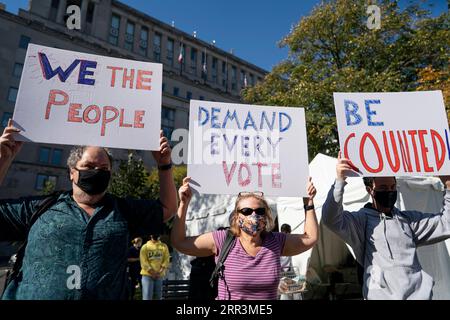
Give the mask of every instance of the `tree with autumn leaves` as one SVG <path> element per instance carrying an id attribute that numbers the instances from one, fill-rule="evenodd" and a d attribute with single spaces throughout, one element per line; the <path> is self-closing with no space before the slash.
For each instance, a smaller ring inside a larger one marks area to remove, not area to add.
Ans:
<path id="1" fill-rule="evenodd" d="M 395 1 L 382 0 L 375 3 L 381 8 L 381 29 L 371 29 L 367 27 L 367 1 L 353 0 L 336 0 L 322 3 L 314 8 L 310 15 L 303 18 L 280 43 L 283 47 L 289 47 L 289 57 L 281 62 L 265 77 L 264 81 L 255 86 L 244 89 L 242 95 L 246 103 L 304 107 L 306 111 L 309 155 L 311 159 L 320 152 L 336 156 L 339 146 L 333 99 L 333 92 L 389 92 L 427 90 L 442 90 L 445 96 L 447 111 L 450 111 L 449 98 L 449 45 L 450 33 L 448 12 L 434 18 L 416 2 L 402 9 Z"/>

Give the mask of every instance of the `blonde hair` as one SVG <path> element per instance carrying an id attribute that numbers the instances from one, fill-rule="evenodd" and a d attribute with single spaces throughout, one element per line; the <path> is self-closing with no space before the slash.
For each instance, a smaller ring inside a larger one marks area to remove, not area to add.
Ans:
<path id="1" fill-rule="evenodd" d="M 238 211 L 240 202 L 245 199 L 252 198 L 258 200 L 266 210 L 265 216 L 266 218 L 266 226 L 264 231 L 263 229 L 263 233 L 272 231 L 275 225 L 270 207 L 264 197 L 259 195 L 253 194 L 252 193 L 241 196 L 239 195 L 236 200 L 235 206 L 233 211 L 231 215 L 230 224 L 230 230 L 236 237 L 240 236 L 241 231 L 238 224 L 238 219 L 239 213 Z"/>

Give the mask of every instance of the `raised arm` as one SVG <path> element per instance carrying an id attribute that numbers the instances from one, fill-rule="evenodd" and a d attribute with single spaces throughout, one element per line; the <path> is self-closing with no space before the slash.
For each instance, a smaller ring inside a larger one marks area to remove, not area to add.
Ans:
<path id="1" fill-rule="evenodd" d="M 152 151 L 153 156 L 158 165 L 158 169 L 160 185 L 160 200 L 163 207 L 163 220 L 166 221 L 170 219 L 174 215 L 177 210 L 177 195 L 176 188 L 173 177 L 171 166 L 171 149 L 167 138 L 163 136 L 163 133 L 161 129 L 160 136 L 160 147 L 159 151 Z"/>
<path id="2" fill-rule="evenodd" d="M 441 176 L 440 178 L 446 188 L 444 196 L 444 203 L 441 212 L 432 214 L 417 212 L 411 212 L 408 216 L 411 222 L 411 228 L 414 234 L 415 240 L 418 246 L 433 244 L 450 238 L 450 176 Z"/>
<path id="3" fill-rule="evenodd" d="M 313 184 L 310 177 L 307 186 L 307 191 L 308 197 L 303 198 L 305 209 L 305 219 L 304 234 L 287 234 L 285 243 L 282 254 L 284 256 L 290 256 L 299 254 L 309 249 L 314 246 L 318 239 L 318 224 L 315 212 L 313 199 L 316 194 L 316 189 Z"/>
<path id="4" fill-rule="evenodd" d="M 325 202 L 322 208 L 322 223 L 335 233 L 352 247 L 355 253 L 357 260 L 361 263 L 363 250 L 364 234 L 364 230 L 365 224 L 361 217 L 357 215 L 343 210 L 343 200 L 344 188 L 346 184 L 345 180 L 350 172 L 355 169 L 348 159 L 342 158 L 339 153 L 338 161 L 336 167 L 337 177 L 328 194 Z"/>
<path id="5" fill-rule="evenodd" d="M 182 185 L 179 190 L 180 203 L 179 205 L 177 214 L 175 217 L 171 233 L 171 242 L 175 249 L 184 254 L 200 257 L 209 256 L 215 254 L 216 250 L 213 236 L 211 232 L 203 234 L 198 236 L 186 237 L 185 224 L 187 209 L 192 196 L 192 191 L 190 188 L 189 183 L 190 177 L 185 177 Z"/>
<path id="6" fill-rule="evenodd" d="M 9 119 L 8 124 L 0 138 L 0 185 L 1 185 L 5 177 L 12 162 L 17 154 L 20 150 L 24 142 L 17 141 L 13 138 L 14 133 L 18 133 L 21 131 L 12 125 L 12 121 L 13 120 Z"/>

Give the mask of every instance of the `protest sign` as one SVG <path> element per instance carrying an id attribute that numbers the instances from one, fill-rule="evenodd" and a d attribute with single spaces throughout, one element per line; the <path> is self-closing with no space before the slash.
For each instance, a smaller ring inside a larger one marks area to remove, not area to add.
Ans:
<path id="1" fill-rule="evenodd" d="M 193 179 L 191 186 L 201 193 L 214 194 L 236 194 L 242 191 L 263 191 L 265 195 L 278 196 L 305 196 L 307 179 L 309 174 L 305 119 L 304 109 L 267 106 L 260 106 L 191 100 L 190 109 L 188 166 L 188 175 Z"/>
<path id="2" fill-rule="evenodd" d="M 450 174 L 450 153 L 448 121 L 441 91 L 429 91 L 425 92 L 371 93 L 334 93 L 334 98 L 339 135 L 340 146 L 343 157 L 349 158 L 354 166 L 365 176 L 381 176 L 446 175 Z"/>
<path id="3" fill-rule="evenodd" d="M 158 150 L 161 112 L 162 65 L 95 55 L 52 48 L 30 44 L 26 56 L 13 118 L 15 125 L 22 130 L 18 140 L 48 143 L 82 145 L 94 145 L 119 148 L 149 150 Z"/>

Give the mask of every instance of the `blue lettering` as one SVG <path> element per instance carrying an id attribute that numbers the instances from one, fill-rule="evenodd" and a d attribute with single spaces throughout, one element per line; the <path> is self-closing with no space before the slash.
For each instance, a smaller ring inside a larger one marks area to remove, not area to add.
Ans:
<path id="1" fill-rule="evenodd" d="M 254 121 L 251 115 L 250 110 L 247 115 L 247 116 L 244 126 L 244 130 L 246 130 L 248 126 L 252 126 L 255 130 L 256 132 L 257 130 L 257 129 L 255 125 Z M 251 125 L 250 123 L 251 121 Z"/>
<path id="2" fill-rule="evenodd" d="M 212 133 L 211 136 L 211 155 L 218 154 L 219 154 L 219 151 L 217 150 L 218 144 L 218 140 L 214 141 L 214 138 L 218 138 L 219 136 L 220 135 L 216 133 Z"/>
<path id="3" fill-rule="evenodd" d="M 243 136 L 241 137 L 242 143 L 242 155 L 246 157 L 250 156 L 249 148 L 249 144 L 248 144 L 250 137 L 248 136 Z"/>
<path id="4" fill-rule="evenodd" d="M 264 119 L 266 123 L 270 130 L 271 131 L 273 131 L 273 128 L 275 120 L 276 113 L 274 112 L 272 112 L 272 120 L 270 124 L 269 121 L 267 118 L 265 111 L 262 112 L 260 127 L 260 130 L 263 130 L 264 124 L 263 126 L 264 121 L 263 123 Z"/>
<path id="5" fill-rule="evenodd" d="M 445 130 L 446 142 L 447 148 L 449 159 L 450 161 L 450 145 L 449 141 L 448 132 L 446 128 Z"/>
<path id="6" fill-rule="evenodd" d="M 232 144 L 230 145 L 227 138 L 226 134 L 223 134 L 224 141 L 229 152 L 231 152 L 235 145 L 237 141 L 238 136 L 236 135 L 234 136 Z"/>
<path id="7" fill-rule="evenodd" d="M 229 118 L 231 121 L 235 120 L 237 125 L 238 129 L 242 129 L 241 128 L 236 112 L 236 110 L 233 111 L 232 115 L 230 115 L 230 111 L 228 110 L 227 109 L 227 113 L 225 117 L 224 121 L 222 125 L 222 128 L 225 128 L 228 120 Z"/>
<path id="8" fill-rule="evenodd" d="M 362 118 L 357 112 L 359 108 L 357 104 L 357 103 L 354 102 L 350 100 L 344 100 L 346 118 L 346 122 L 348 126 L 360 124 L 362 120 Z M 355 120 L 352 123 L 351 116 L 353 116 Z M 350 107 L 354 107 L 351 110 Z"/>
<path id="9" fill-rule="evenodd" d="M 370 108 L 370 104 L 380 104 L 380 100 L 378 99 L 376 100 L 365 100 L 365 106 L 367 114 L 368 124 L 370 126 L 384 126 L 384 122 L 372 122 L 372 115 L 376 115 L 376 111 L 372 111 Z"/>
<path id="10" fill-rule="evenodd" d="M 205 125 L 208 122 L 209 118 L 209 114 L 208 110 L 202 107 L 199 107 L 198 117 L 198 121 L 200 125 L 201 126 Z M 205 120 L 202 123 L 202 114 L 203 112 L 206 116 Z"/>
<path id="11" fill-rule="evenodd" d="M 280 112 L 279 115 L 279 126 L 280 132 L 282 132 L 287 131 L 290 127 L 292 123 L 291 117 L 287 114 L 283 112 Z M 283 122 L 282 120 L 283 116 L 287 117 L 288 121 L 289 121 L 287 125 L 283 127 Z"/>
<path id="12" fill-rule="evenodd" d="M 64 72 L 60 66 L 59 66 L 54 70 L 53 70 L 47 57 L 44 53 L 39 52 L 38 54 L 40 63 L 43 73 L 45 79 L 48 80 L 52 78 L 57 74 L 61 82 L 65 82 L 72 72 L 77 66 L 80 62 L 80 60 L 78 59 L 74 60 L 70 66 L 69 66 Z"/>
<path id="13" fill-rule="evenodd" d="M 81 84 L 90 85 L 94 85 L 95 83 L 95 79 L 87 79 L 86 76 L 92 76 L 94 73 L 94 71 L 87 70 L 87 68 L 91 68 L 95 69 L 97 65 L 97 61 L 81 60 L 79 75 L 78 83 Z"/>
<path id="14" fill-rule="evenodd" d="M 214 108 L 214 106 L 211 110 L 211 124 L 212 128 L 219 128 L 220 130 L 221 126 L 220 123 L 217 123 L 218 115 L 217 117 L 216 112 L 219 113 L 221 112 L 220 108 Z"/>

